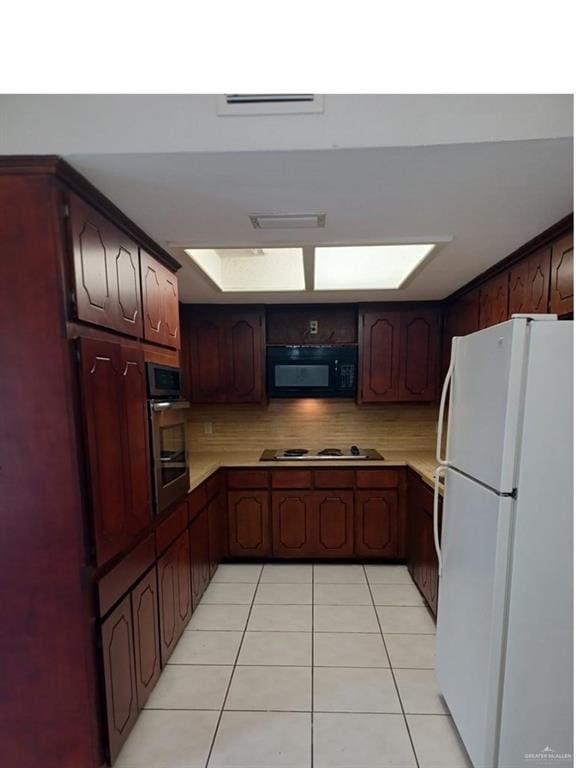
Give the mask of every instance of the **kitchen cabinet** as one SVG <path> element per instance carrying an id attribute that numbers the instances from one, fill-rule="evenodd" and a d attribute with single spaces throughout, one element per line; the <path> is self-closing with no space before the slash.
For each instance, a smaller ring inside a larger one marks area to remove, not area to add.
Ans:
<path id="1" fill-rule="evenodd" d="M 550 312 L 560 315 L 568 315 L 573 313 L 573 232 L 553 242 L 552 248 L 551 271 Z"/>
<path id="2" fill-rule="evenodd" d="M 401 310 L 361 310 L 361 328 L 362 340 L 360 356 L 360 396 L 361 402 L 432 401 L 437 395 L 439 356 L 439 315 L 435 309 L 424 308 Z"/>
<path id="3" fill-rule="evenodd" d="M 136 586 L 131 593 L 131 605 L 134 640 L 135 672 L 136 688 L 138 707 L 143 708 L 160 675 L 160 657 L 157 577 L 156 567 L 153 567 Z"/>
<path id="4" fill-rule="evenodd" d="M 192 613 L 190 558 L 190 547 L 188 535 L 188 531 L 184 531 L 157 562 L 160 624 L 160 648 L 162 665 L 165 665 Z"/>
<path id="5" fill-rule="evenodd" d="M 263 359 L 264 355 L 264 333 L 263 312 L 258 309 L 220 309 L 193 311 L 189 313 L 186 324 L 186 343 L 189 347 L 187 355 L 189 367 L 188 378 L 190 385 L 189 397 L 192 402 L 205 403 L 223 402 L 232 403 L 261 403 L 265 396 Z"/>
<path id="6" fill-rule="evenodd" d="M 314 553 L 313 540 L 314 532 L 312 494 L 305 490 L 273 491 L 271 495 L 272 501 L 272 549 L 274 557 L 296 558 L 309 557 Z"/>
<path id="7" fill-rule="evenodd" d="M 152 520 L 149 493 L 145 369 L 143 353 L 140 349 L 123 347 L 120 343 L 81 338 L 79 342 L 80 358 L 80 374 L 91 492 L 91 508 L 97 566 L 101 565 L 121 551 Z"/>
<path id="8" fill-rule="evenodd" d="M 412 577 L 432 611 L 436 615 L 438 596 L 438 564 L 434 542 L 433 521 L 433 491 L 417 477 L 409 471 L 408 476 L 408 505 L 407 565 Z M 441 519 L 441 499 L 440 501 L 440 521 Z"/>
<path id="9" fill-rule="evenodd" d="M 142 287 L 143 321 L 144 338 L 148 341 L 177 349 L 181 346 L 180 334 L 178 292 L 177 276 L 142 249 L 140 255 L 141 282 Z"/>
<path id="10" fill-rule="evenodd" d="M 127 595 L 102 624 L 101 635 L 106 703 L 108 746 L 111 761 L 115 760 L 138 716 L 138 705 L 135 672 L 133 627 L 130 595 Z"/>
<path id="11" fill-rule="evenodd" d="M 332 490 L 314 491 L 312 497 L 312 543 L 313 554 L 317 557 L 336 558 L 353 556 L 354 551 L 354 493 L 350 490 Z"/>
<path id="12" fill-rule="evenodd" d="M 266 310 L 266 344 L 271 345 L 298 345 L 321 344 L 325 345 L 356 344 L 358 331 L 358 310 L 356 305 L 350 304 L 341 305 L 314 305 L 268 306 Z"/>
<path id="13" fill-rule="evenodd" d="M 142 336 L 142 321 L 138 247 L 132 240 L 106 218 L 75 194 L 69 193 L 69 216 L 72 253 L 73 313 L 78 320 L 111 329 L 127 335 L 138 337 Z"/>
<path id="14" fill-rule="evenodd" d="M 205 507 L 193 520 L 189 527 L 191 570 L 191 583 L 193 607 L 196 608 L 210 580 L 211 575 L 210 566 L 210 534 L 209 527 L 210 507 Z"/>
<path id="15" fill-rule="evenodd" d="M 544 313 L 548 312 L 551 260 L 551 246 L 546 246 L 516 263 L 510 270 L 509 316 L 519 313 Z"/>
<path id="16" fill-rule="evenodd" d="M 479 287 L 479 330 L 502 322 L 508 319 L 508 312 L 509 272 L 507 271 L 490 279 Z"/>
<path id="17" fill-rule="evenodd" d="M 226 550 L 226 497 L 225 492 L 221 491 L 210 501 L 208 510 L 209 530 L 209 576 L 212 577 L 225 554 Z"/>
<path id="18" fill-rule="evenodd" d="M 479 288 L 475 288 L 462 295 L 445 309 L 442 345 L 442 374 L 441 379 L 443 379 L 448 369 L 450 361 L 452 340 L 453 337 L 464 336 L 479 330 L 480 294 Z"/>
<path id="19" fill-rule="evenodd" d="M 375 489 L 357 491 L 355 495 L 355 554 L 364 557 L 372 557 L 393 558 L 398 556 L 399 542 L 399 498 L 397 489 Z"/>
<path id="20" fill-rule="evenodd" d="M 243 491 L 228 491 L 228 512 L 229 552 L 231 556 L 254 557 L 268 557 L 271 553 L 271 540 L 269 499 L 267 491 L 247 489 Z"/>

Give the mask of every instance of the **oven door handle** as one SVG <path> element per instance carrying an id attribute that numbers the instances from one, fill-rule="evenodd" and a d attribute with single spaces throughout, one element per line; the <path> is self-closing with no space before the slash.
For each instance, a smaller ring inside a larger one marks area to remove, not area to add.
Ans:
<path id="1" fill-rule="evenodd" d="M 168 410 L 172 410 L 185 409 L 190 407 L 190 402 L 182 400 L 177 401 L 151 401 L 150 404 L 151 410 L 155 412 L 160 412 Z"/>

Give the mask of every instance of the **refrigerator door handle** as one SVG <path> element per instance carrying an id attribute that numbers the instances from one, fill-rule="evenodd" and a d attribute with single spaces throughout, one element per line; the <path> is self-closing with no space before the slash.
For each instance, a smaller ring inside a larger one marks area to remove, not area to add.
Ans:
<path id="1" fill-rule="evenodd" d="M 438 575 L 441 576 L 442 572 L 442 556 L 440 544 L 439 525 L 439 491 L 440 475 L 445 473 L 446 467 L 442 466 L 438 466 L 435 471 L 434 478 L 434 491 L 433 514 L 433 525 L 434 541 L 438 562 Z"/>
<path id="2" fill-rule="evenodd" d="M 443 385 L 441 395 L 439 410 L 437 432 L 436 457 L 437 463 L 441 466 L 448 466 L 448 457 L 442 458 L 441 454 L 442 450 L 442 445 L 444 418 L 447 397 L 450 387 L 453 374 L 455 351 L 455 338 L 452 342 L 450 362 Z"/>

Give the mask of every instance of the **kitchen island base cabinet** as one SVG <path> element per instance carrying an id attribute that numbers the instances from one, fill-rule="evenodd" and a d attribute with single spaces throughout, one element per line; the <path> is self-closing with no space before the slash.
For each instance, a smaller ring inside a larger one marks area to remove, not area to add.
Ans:
<path id="1" fill-rule="evenodd" d="M 190 566 L 190 548 L 188 532 L 184 531 L 159 560 L 157 565 L 158 569 L 159 608 L 160 618 L 160 643 L 162 666 L 166 663 L 192 613 L 191 581 Z"/>
<path id="2" fill-rule="evenodd" d="M 229 491 L 228 498 L 229 552 L 231 557 L 268 557 L 271 553 L 270 514 L 268 492 L 264 491 L 248 490 L 244 491 Z"/>
<path id="3" fill-rule="evenodd" d="M 399 498 L 397 489 L 385 489 L 383 490 L 365 490 L 357 491 L 355 497 L 355 554 L 364 557 L 370 557 L 393 558 L 399 556 Z"/>

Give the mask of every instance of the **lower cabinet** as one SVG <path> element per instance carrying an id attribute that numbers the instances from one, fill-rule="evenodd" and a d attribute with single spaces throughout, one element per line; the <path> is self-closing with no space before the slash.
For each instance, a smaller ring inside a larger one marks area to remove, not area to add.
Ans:
<path id="1" fill-rule="evenodd" d="M 355 554 L 364 557 L 374 557 L 391 558 L 399 556 L 399 493 L 397 489 L 356 490 L 355 499 Z"/>
<path id="2" fill-rule="evenodd" d="M 436 615 L 438 599 L 438 563 L 435 548 L 433 526 L 433 491 L 417 477 L 409 473 L 408 478 L 407 564 L 412 577 L 432 611 Z"/>
<path id="3" fill-rule="evenodd" d="M 158 574 L 159 608 L 160 626 L 160 646 L 162 665 L 166 663 L 192 613 L 191 577 L 190 570 L 190 547 L 188 531 L 184 531 L 157 562 Z"/>
<path id="4" fill-rule="evenodd" d="M 214 575 L 219 563 L 226 554 L 227 549 L 226 503 L 226 494 L 221 492 L 208 504 L 209 538 L 209 572 L 210 578 Z"/>
<path id="5" fill-rule="evenodd" d="M 285 558 L 302 558 L 309 557 L 314 553 L 312 544 L 314 527 L 312 517 L 313 513 L 312 494 L 307 491 L 287 491 L 273 491 L 271 495 L 272 499 L 272 550 L 274 556 Z"/>
<path id="6" fill-rule="evenodd" d="M 209 504 L 193 520 L 189 528 L 192 601 L 195 609 L 198 604 L 210 580 L 210 545 L 209 518 L 211 509 Z"/>
<path id="7" fill-rule="evenodd" d="M 351 557 L 354 553 L 354 493 L 350 490 L 313 491 L 312 540 L 313 552 L 314 556 L 330 558 Z"/>
<path id="8" fill-rule="evenodd" d="M 137 688 L 135 674 L 133 625 L 132 620 L 131 595 L 127 595 L 117 607 L 102 623 L 101 632 L 107 711 L 108 745 L 111 761 L 114 761 L 127 737 L 138 716 Z"/>
<path id="9" fill-rule="evenodd" d="M 158 604 L 157 571 L 154 566 L 133 589 L 131 595 L 131 604 L 134 640 L 135 668 L 137 700 L 139 708 L 143 708 L 158 679 L 160 672 L 160 658 Z"/>
<path id="10" fill-rule="evenodd" d="M 229 552 L 232 557 L 268 557 L 271 553 L 270 514 L 268 492 L 261 490 L 228 491 L 228 517 L 229 539 Z"/>

